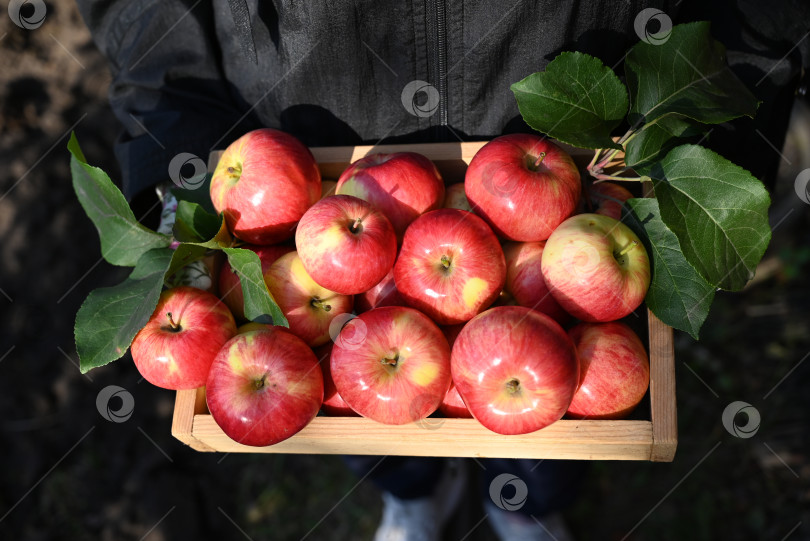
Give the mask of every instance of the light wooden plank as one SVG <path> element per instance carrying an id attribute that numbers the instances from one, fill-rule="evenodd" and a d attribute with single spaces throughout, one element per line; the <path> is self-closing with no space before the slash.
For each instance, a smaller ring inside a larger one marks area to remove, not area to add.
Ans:
<path id="1" fill-rule="evenodd" d="M 258 448 L 238 444 L 225 435 L 210 415 L 196 415 L 193 429 L 195 437 L 209 446 L 223 452 L 318 454 L 345 454 L 434 456 L 577 459 L 586 460 L 649 460 L 652 437 L 652 427 L 649 421 L 587 421 L 563 420 L 532 434 L 508 436 L 492 433 L 473 419 L 430 419 L 431 424 L 385 425 L 363 418 L 335 417 L 317 417 L 304 429 L 289 439 L 272 446 Z"/>
<path id="2" fill-rule="evenodd" d="M 199 411 L 198 403 L 199 391 L 203 390 L 203 401 L 204 399 L 204 389 L 193 389 L 191 390 L 181 390 L 176 392 L 176 397 L 171 430 L 172 436 L 196 450 L 201 451 L 214 451 L 215 449 L 202 442 L 195 437 L 193 430 L 193 423 L 196 412 Z"/>
<path id="3" fill-rule="evenodd" d="M 677 445 L 677 420 L 674 348 L 672 328 L 666 325 L 652 313 L 648 310 L 649 349 L 650 357 L 650 392 L 651 414 L 653 430 L 653 441 L 650 460 L 658 462 L 671 462 L 674 458 Z"/>

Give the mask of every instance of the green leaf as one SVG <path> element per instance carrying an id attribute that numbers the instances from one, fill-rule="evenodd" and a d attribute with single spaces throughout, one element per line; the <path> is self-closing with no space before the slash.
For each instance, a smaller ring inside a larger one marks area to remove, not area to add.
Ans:
<path id="1" fill-rule="evenodd" d="M 711 124 L 724 122 L 745 115 L 753 118 L 759 102 L 727 66 L 724 46 L 710 36 L 710 23 L 704 21 L 674 26 L 667 43 L 658 45 L 640 42 L 632 48 L 625 61 L 626 79 L 631 98 L 629 121 L 634 125 L 641 121 L 650 122 L 669 113 L 677 113 L 701 122 Z"/>
<path id="2" fill-rule="evenodd" d="M 644 168 L 661 159 L 674 147 L 688 142 L 692 139 L 696 140 L 705 133 L 705 129 L 698 123 L 681 115 L 675 114 L 668 114 L 644 125 L 641 129 L 628 139 L 625 145 L 625 163 L 641 174 L 645 173 Z"/>
<path id="3" fill-rule="evenodd" d="M 771 235 L 768 219 L 769 196 L 763 184 L 747 171 L 713 152 L 697 145 L 682 145 L 670 151 L 664 159 L 654 165 L 650 170 L 663 221 L 675 234 L 686 258 L 711 285 L 729 290 L 740 290 L 752 276 L 769 242 Z"/>
<path id="4" fill-rule="evenodd" d="M 127 279 L 116 286 L 96 289 L 89 294 L 77 313 L 74 331 L 77 350 L 80 360 L 80 371 L 84 373 L 93 368 L 105 365 L 123 356 L 136 334 L 146 323 L 155 309 L 163 285 L 164 277 L 175 252 L 168 248 L 158 248 L 146 252 L 141 256 Z"/>
<path id="5" fill-rule="evenodd" d="M 170 278 L 178 271 L 187 265 L 204 257 L 208 251 L 207 248 L 198 244 L 186 243 L 181 243 L 176 249 L 170 265 L 166 272 L 166 279 Z M 167 284 L 170 286 L 174 286 L 174 284 Z"/>
<path id="6" fill-rule="evenodd" d="M 626 207 L 623 220 L 642 240 L 651 258 L 652 268 L 651 284 L 645 299 L 648 308 L 660 319 L 669 326 L 687 332 L 697 341 L 699 335 L 699 331 L 707 316 L 715 294 L 715 288 L 709 284 L 685 258 L 674 233 L 668 229 L 661 219 L 658 203 L 653 197 L 642 199 L 630 199 L 625 203 Z"/>
<path id="7" fill-rule="evenodd" d="M 579 52 L 563 52 L 547 65 L 545 71 L 532 74 L 510 86 L 517 100 L 520 112 L 529 126 L 554 138 L 572 145 L 585 148 L 622 148 L 611 140 L 611 131 L 623 120 L 628 108 L 627 90 L 612 70 L 604 65 L 599 59 Z"/>
<path id="8" fill-rule="evenodd" d="M 213 214 L 217 214 L 210 197 L 210 184 L 213 174 L 207 173 L 203 182 L 192 189 L 181 188 L 175 185 L 171 187 L 171 193 L 180 201 L 185 201 L 198 204 L 206 211 Z"/>
<path id="9" fill-rule="evenodd" d="M 288 327 L 288 321 L 268 290 L 263 278 L 260 259 L 257 254 L 248 249 L 232 248 L 222 248 L 227 256 L 232 269 L 239 275 L 242 287 L 244 299 L 244 310 L 246 318 L 253 321 L 258 319 L 262 322 L 266 322 L 267 315 L 271 318 L 273 324 Z"/>
<path id="10" fill-rule="evenodd" d="M 233 239 L 227 228 L 223 217 L 208 213 L 198 204 L 185 201 L 179 201 L 176 213 L 173 234 L 176 239 L 181 242 L 194 244 L 211 249 L 219 249 L 232 245 Z"/>
<path id="11" fill-rule="evenodd" d="M 67 146 L 71 153 L 71 169 L 73 186 L 79 200 L 86 213 L 95 225 L 100 237 L 102 255 L 110 264 L 122 266 L 135 266 L 142 255 L 154 249 L 170 246 L 171 238 L 166 235 L 155 233 L 139 223 L 135 217 L 121 192 L 101 169 L 88 165 L 73 133 Z"/>

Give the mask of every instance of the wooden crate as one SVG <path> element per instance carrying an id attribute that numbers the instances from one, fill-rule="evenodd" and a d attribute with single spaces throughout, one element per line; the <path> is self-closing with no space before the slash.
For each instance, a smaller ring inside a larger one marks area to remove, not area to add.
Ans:
<path id="1" fill-rule="evenodd" d="M 242 445 L 232 440 L 216 425 L 206 406 L 204 388 L 177 392 L 172 428 L 172 435 L 198 451 L 269 453 L 348 454 L 519 458 L 544 459 L 673 461 L 677 443 L 674 358 L 672 330 L 647 310 L 650 363 L 649 420 L 562 420 L 534 433 L 516 436 L 502 436 L 489 431 L 473 419 L 450 419 L 430 418 L 422 422 L 398 426 L 384 425 L 368 419 L 355 417 L 317 417 L 297 435 L 275 445 L 259 448 Z M 467 165 L 484 142 L 454 143 L 313 148 L 312 152 L 319 164 L 324 179 L 336 180 L 348 164 L 368 154 L 407 151 L 422 153 L 434 162 L 448 183 L 462 181 Z M 583 170 L 593 154 L 563 145 Z M 210 156 L 209 167 L 213 171 L 221 152 L 215 152 Z"/>

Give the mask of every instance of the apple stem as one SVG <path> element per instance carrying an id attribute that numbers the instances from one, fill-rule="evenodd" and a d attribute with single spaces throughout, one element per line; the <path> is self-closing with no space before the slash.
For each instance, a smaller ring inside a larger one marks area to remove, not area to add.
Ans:
<path id="1" fill-rule="evenodd" d="M 451 262 L 450 258 L 446 255 L 442 255 L 441 259 L 441 263 L 442 267 L 446 270 L 450 268 Z"/>
<path id="2" fill-rule="evenodd" d="M 313 307 L 322 309 L 327 312 L 331 311 L 331 305 L 327 304 L 322 300 L 316 297 L 312 299 L 311 304 Z"/>
<path id="3" fill-rule="evenodd" d="M 546 156 L 546 152 L 541 152 L 538 157 L 536 161 L 534 163 L 534 168 L 539 167 L 543 160 Z"/>
<path id="4" fill-rule="evenodd" d="M 350 226 L 349 228 L 352 233 L 358 233 L 362 228 L 362 218 L 357 218 Z"/>
<path id="5" fill-rule="evenodd" d="M 398 362 L 399 357 L 398 353 L 393 353 L 388 356 L 381 359 L 381 364 L 388 365 L 394 367 L 396 367 Z"/>
<path id="6" fill-rule="evenodd" d="M 254 387 L 256 390 L 260 390 L 266 386 L 266 380 L 267 374 L 264 374 L 260 379 L 256 380 L 254 380 Z"/>
<path id="7" fill-rule="evenodd" d="M 623 256 L 637 245 L 639 243 L 638 242 L 634 240 L 629 244 L 620 252 L 619 251 L 618 257 L 622 257 Z"/>
<path id="8" fill-rule="evenodd" d="M 518 392 L 520 388 L 520 384 L 519 380 L 513 378 L 513 379 L 509 380 L 506 384 L 507 391 L 511 394 Z"/>
<path id="9" fill-rule="evenodd" d="M 181 330 L 181 328 L 173 319 L 172 313 L 171 312 L 167 312 L 166 316 L 167 316 L 171 330 L 177 332 L 177 331 Z"/>

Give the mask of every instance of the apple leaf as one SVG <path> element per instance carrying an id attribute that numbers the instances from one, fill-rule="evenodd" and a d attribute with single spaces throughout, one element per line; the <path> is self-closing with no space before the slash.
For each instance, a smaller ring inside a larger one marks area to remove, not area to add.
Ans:
<path id="1" fill-rule="evenodd" d="M 80 370 L 83 374 L 93 368 L 105 365 L 123 356 L 137 333 L 146 323 L 154 310 L 163 286 L 165 274 L 176 252 L 168 248 L 156 248 L 142 254 L 128 278 L 116 286 L 96 289 L 89 294 L 77 313 L 74 331 L 76 346 L 80 361 Z"/>
<path id="2" fill-rule="evenodd" d="M 179 270 L 193 262 L 203 258 L 208 252 L 208 248 L 199 244 L 189 243 L 181 243 L 176 249 L 170 265 L 166 272 L 166 277 L 167 281 L 171 282 L 169 279 Z M 171 286 L 170 282 L 168 285 Z"/>
<path id="3" fill-rule="evenodd" d="M 215 215 L 217 214 L 210 197 L 210 184 L 213 174 L 209 172 L 206 175 L 204 180 L 200 185 L 196 186 L 192 189 L 179 187 L 175 185 L 171 189 L 172 194 L 180 201 L 185 201 L 198 204 L 206 211 Z"/>
<path id="4" fill-rule="evenodd" d="M 288 321 L 270 293 L 264 281 L 260 260 L 257 254 L 250 250 L 238 248 L 222 248 L 227 256 L 232 269 L 239 275 L 242 287 L 244 300 L 244 312 L 247 319 L 264 323 L 271 323 L 265 319 L 269 316 L 272 320 L 272 324 L 288 327 Z"/>
<path id="5" fill-rule="evenodd" d="M 692 139 L 696 140 L 705 133 L 705 129 L 698 123 L 681 115 L 672 113 L 660 117 L 644 126 L 626 141 L 625 148 L 625 162 L 628 167 L 632 167 L 639 173 L 644 173 L 646 167 L 665 156 L 672 148 L 688 142 Z"/>
<path id="6" fill-rule="evenodd" d="M 677 237 L 684 256 L 711 285 L 729 290 L 740 290 L 752 276 L 770 240 L 771 232 L 768 221 L 769 196 L 763 184 L 747 171 L 708 149 L 695 145 L 682 145 L 670 151 L 665 158 L 649 169 L 663 221 Z"/>
<path id="7" fill-rule="evenodd" d="M 580 52 L 563 52 L 547 65 L 545 71 L 532 74 L 510 87 L 516 98 L 520 112 L 529 126 L 554 138 L 572 145 L 585 148 L 622 148 L 611 139 L 611 131 L 623 120 L 628 108 L 627 90 L 613 71 L 596 58 Z"/>
<path id="8" fill-rule="evenodd" d="M 102 255 L 110 264 L 122 266 L 135 266 L 142 255 L 153 249 L 167 247 L 172 242 L 170 237 L 150 230 L 138 222 L 121 192 L 101 169 L 88 165 L 76 138 L 72 133 L 67 147 L 72 155 L 70 164 L 74 189 L 83 208 L 96 227 L 100 238 Z"/>
<path id="9" fill-rule="evenodd" d="M 707 316 L 715 294 L 715 288 L 708 283 L 684 257 L 675 234 L 667 228 L 661 219 L 657 200 L 652 198 L 629 199 L 626 204 L 623 220 L 642 240 L 651 258 L 652 268 L 651 284 L 645 299 L 648 308 L 667 325 L 689 333 L 696 341 L 699 337 L 699 331 Z"/>
<path id="10" fill-rule="evenodd" d="M 629 121 L 634 125 L 642 121 L 648 123 L 669 113 L 677 113 L 700 122 L 712 124 L 721 123 L 745 115 L 753 118 L 759 103 L 755 97 L 727 66 L 724 46 L 710 36 L 710 22 L 702 21 L 674 26 L 667 42 L 663 44 L 637 43 L 628 54 L 625 61 L 626 79 L 631 98 Z"/>
<path id="11" fill-rule="evenodd" d="M 223 217 L 207 212 L 201 205 L 181 200 L 178 204 L 173 231 L 173 235 L 178 241 L 197 244 L 209 248 L 218 249 L 232 244 L 233 239 L 228 230 Z"/>

